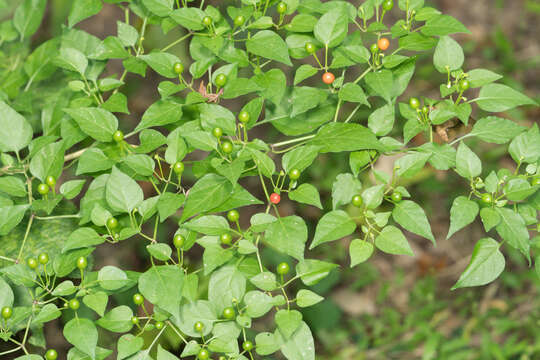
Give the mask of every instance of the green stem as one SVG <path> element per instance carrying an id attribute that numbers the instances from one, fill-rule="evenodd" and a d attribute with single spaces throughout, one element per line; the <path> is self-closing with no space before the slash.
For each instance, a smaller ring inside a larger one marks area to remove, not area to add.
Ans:
<path id="1" fill-rule="evenodd" d="M 30 217 L 26 230 L 21 247 L 20 248 L 17 258 L 17 261 L 20 261 L 25 244 L 29 234 L 30 229 L 32 225 L 34 217 L 33 213 Z"/>
<path id="2" fill-rule="evenodd" d="M 286 145 L 295 143 L 314 138 L 317 135 L 306 135 L 308 136 L 301 137 L 294 139 L 289 140 L 277 143 L 271 145 L 271 147 L 278 147 Z"/>

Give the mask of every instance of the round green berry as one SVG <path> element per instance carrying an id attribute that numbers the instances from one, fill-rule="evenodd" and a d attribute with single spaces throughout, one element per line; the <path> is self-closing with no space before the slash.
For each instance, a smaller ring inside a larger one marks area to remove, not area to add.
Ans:
<path id="1" fill-rule="evenodd" d="M 49 192 L 49 186 L 47 184 L 43 183 L 42 183 L 38 185 L 37 190 L 39 194 L 44 195 L 48 194 Z"/>
<path id="2" fill-rule="evenodd" d="M 173 166 L 173 171 L 177 174 L 182 174 L 185 168 L 184 164 L 181 162 L 175 162 Z"/>
<path id="3" fill-rule="evenodd" d="M 392 201 L 397 203 L 401 201 L 402 199 L 402 194 L 398 192 L 393 192 L 391 195 L 391 197 Z"/>
<path id="4" fill-rule="evenodd" d="M 157 321 L 155 324 L 156 329 L 159 330 L 163 329 L 164 325 L 164 323 L 160 321 Z"/>
<path id="5" fill-rule="evenodd" d="M 114 132 L 113 136 L 113 140 L 117 143 L 121 143 L 124 139 L 124 133 L 122 131 L 118 130 Z"/>
<path id="6" fill-rule="evenodd" d="M 88 263 L 87 258 L 82 256 L 77 259 L 76 265 L 78 269 L 83 270 L 87 267 Z"/>
<path id="7" fill-rule="evenodd" d="M 423 106 L 422 109 L 422 113 L 426 115 L 429 113 L 429 108 L 427 106 Z"/>
<path id="8" fill-rule="evenodd" d="M 316 47 L 313 43 L 309 42 L 308 41 L 305 45 L 305 49 L 308 54 L 312 54 L 316 52 Z"/>
<path id="9" fill-rule="evenodd" d="M 226 85 L 227 81 L 227 76 L 224 74 L 218 74 L 215 79 L 215 85 L 219 87 L 222 87 Z"/>
<path id="10" fill-rule="evenodd" d="M 239 15 L 234 19 L 234 23 L 235 27 L 239 27 L 243 25 L 245 22 L 245 17 L 241 15 Z"/>
<path id="11" fill-rule="evenodd" d="M 392 10 L 394 4 L 393 0 L 385 0 L 382 5 L 383 10 L 388 11 Z"/>
<path id="12" fill-rule="evenodd" d="M 52 188 L 54 187 L 56 183 L 56 179 L 52 176 L 47 176 L 46 179 L 45 183 L 50 187 Z"/>
<path id="13" fill-rule="evenodd" d="M 361 195 L 357 194 L 352 197 L 351 203 L 356 207 L 361 207 L 363 203 L 363 199 L 362 199 Z"/>
<path id="14" fill-rule="evenodd" d="M 113 217 L 109 217 L 111 218 L 107 219 L 106 225 L 108 229 L 115 229 L 117 228 L 119 224 L 117 219 Z"/>
<path id="15" fill-rule="evenodd" d="M 39 263 L 44 265 L 48 263 L 49 261 L 49 257 L 47 253 L 41 253 L 40 255 L 39 253 L 38 259 Z"/>
<path id="16" fill-rule="evenodd" d="M 409 103 L 410 107 L 415 110 L 419 109 L 420 105 L 420 102 L 417 98 L 413 97 L 411 99 L 410 97 Z"/>
<path id="17" fill-rule="evenodd" d="M 493 196 L 489 193 L 485 193 L 481 195 L 481 199 L 480 200 L 482 204 L 487 205 L 491 205 L 493 202 Z"/>
<path id="18" fill-rule="evenodd" d="M 223 134 L 223 130 L 221 128 L 217 127 L 212 130 L 212 134 L 214 137 L 219 139 Z"/>
<path id="19" fill-rule="evenodd" d="M 45 359 L 48 360 L 56 360 L 58 356 L 58 355 L 57 351 L 53 349 L 49 349 L 45 354 Z"/>
<path id="20" fill-rule="evenodd" d="M 173 67 L 173 71 L 178 75 L 182 74 L 182 73 L 184 70 L 184 65 L 182 63 L 178 62 L 176 63 L 175 63 Z"/>
<path id="21" fill-rule="evenodd" d="M 371 45 L 370 49 L 372 53 L 374 53 L 378 52 L 379 48 L 377 44 L 378 43 L 375 43 Z"/>
<path id="22" fill-rule="evenodd" d="M 204 329 L 204 324 L 201 322 L 199 321 L 194 324 L 194 330 L 199 333 L 202 333 Z"/>
<path id="23" fill-rule="evenodd" d="M 253 348 L 254 346 L 252 342 L 248 340 L 248 341 L 243 342 L 242 347 L 245 351 L 250 352 Z"/>
<path id="24" fill-rule="evenodd" d="M 133 316 L 131 319 L 132 324 L 136 325 L 137 324 L 139 323 L 139 318 L 137 316 Z"/>
<path id="25" fill-rule="evenodd" d="M 205 16 L 202 20 L 203 25 L 207 27 L 211 26 L 213 22 L 212 18 L 209 16 Z"/>
<path id="26" fill-rule="evenodd" d="M 32 269 L 36 269 L 38 266 L 38 261 L 34 258 L 29 258 L 27 261 L 27 263 L 28 267 Z"/>
<path id="27" fill-rule="evenodd" d="M 205 349 L 201 349 L 198 353 L 197 358 L 200 360 L 208 360 L 210 356 L 210 355 L 209 351 Z"/>
<path id="28" fill-rule="evenodd" d="M 228 154 L 232 153 L 233 149 L 233 144 L 229 141 L 224 141 L 221 143 L 221 147 L 222 151 L 226 154 Z"/>
<path id="29" fill-rule="evenodd" d="M 238 119 L 240 122 L 245 124 L 245 123 L 249 122 L 250 118 L 250 114 L 247 111 L 243 110 L 239 113 L 238 118 Z"/>
<path id="30" fill-rule="evenodd" d="M 181 234 L 176 234 L 173 239 L 173 243 L 174 245 L 177 249 L 181 249 L 183 246 L 185 242 L 185 237 Z"/>
<path id="31" fill-rule="evenodd" d="M 463 79 L 459 81 L 459 90 L 461 91 L 465 91 L 469 89 L 470 87 L 470 82 L 468 80 L 464 79 Z"/>
<path id="32" fill-rule="evenodd" d="M 225 233 L 220 235 L 220 240 L 222 244 L 226 245 L 230 245 L 232 242 L 232 237 L 229 233 Z"/>
<path id="33" fill-rule="evenodd" d="M 68 305 L 70 309 L 75 310 L 79 309 L 80 305 L 80 301 L 75 298 L 74 298 L 70 300 L 69 301 Z"/>
<path id="34" fill-rule="evenodd" d="M 283 262 L 278 265 L 276 270 L 279 275 L 285 275 L 289 272 L 290 268 L 289 264 L 285 262 Z"/>
<path id="35" fill-rule="evenodd" d="M 301 174 L 300 170 L 296 169 L 293 169 L 289 172 L 289 176 L 291 180 L 296 180 L 300 178 Z"/>
<path id="36" fill-rule="evenodd" d="M 277 12 L 280 14 L 284 14 L 287 10 L 287 4 L 283 3 L 285 2 L 280 2 L 277 6 Z"/>
<path id="37" fill-rule="evenodd" d="M 233 209 L 234 210 L 231 210 L 227 213 L 227 217 L 230 222 L 237 222 L 239 220 L 239 216 L 240 216 L 238 211 Z"/>
<path id="38" fill-rule="evenodd" d="M 2 317 L 2 318 L 7 320 L 7 319 L 11 318 L 12 314 L 13 314 L 13 310 L 12 308 L 8 306 L 4 306 L 1 311 Z"/>
<path id="39" fill-rule="evenodd" d="M 234 319 L 236 314 L 234 308 L 230 307 L 228 307 L 223 310 L 223 318 L 229 320 L 230 320 Z"/>
<path id="40" fill-rule="evenodd" d="M 144 302 L 144 298 L 141 294 L 137 293 L 133 295 L 133 303 L 136 305 L 142 305 Z"/>

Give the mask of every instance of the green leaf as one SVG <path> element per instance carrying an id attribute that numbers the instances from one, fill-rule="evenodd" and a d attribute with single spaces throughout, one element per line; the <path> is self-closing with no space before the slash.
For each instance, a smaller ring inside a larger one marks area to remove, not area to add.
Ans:
<path id="1" fill-rule="evenodd" d="M 54 64 L 67 70 L 77 72 L 82 75 L 85 73 L 88 66 L 88 60 L 85 54 L 78 50 L 74 48 L 66 47 L 62 47 L 58 56 L 54 60 Z"/>
<path id="2" fill-rule="evenodd" d="M 363 90 L 359 85 L 352 83 L 347 83 L 342 86 L 339 91 L 338 96 L 342 101 L 353 102 L 368 105 L 366 106 L 370 107 L 370 105 Z"/>
<path id="3" fill-rule="evenodd" d="M 171 247 L 167 244 L 161 243 L 156 243 L 145 246 L 148 252 L 149 252 L 151 256 L 161 261 L 166 261 L 170 260 L 172 252 L 172 251 Z"/>
<path id="4" fill-rule="evenodd" d="M 456 172 L 464 178 L 471 179 L 480 175 L 482 171 L 482 165 L 481 161 L 477 155 L 463 142 L 461 142 L 458 148 L 456 156 Z"/>
<path id="5" fill-rule="evenodd" d="M 300 325 L 302 321 L 302 315 L 299 311 L 295 310 L 279 310 L 275 315 L 275 321 L 278 328 L 282 335 L 286 338 L 290 338 Z"/>
<path id="6" fill-rule="evenodd" d="M 140 55 L 139 58 L 141 59 L 156 72 L 161 75 L 168 78 L 177 78 L 178 75 L 174 72 L 173 68 L 175 63 L 181 62 L 179 58 L 173 54 L 162 52 L 153 52 L 146 55 Z"/>
<path id="7" fill-rule="evenodd" d="M 467 79 L 469 82 L 471 87 L 474 88 L 480 87 L 487 84 L 494 82 L 502 78 L 502 76 L 491 71 L 486 69 L 475 69 L 467 72 Z"/>
<path id="8" fill-rule="evenodd" d="M 142 0 L 142 2 L 147 9 L 158 16 L 163 17 L 169 15 L 172 11 L 174 4 L 174 0 Z"/>
<path id="9" fill-rule="evenodd" d="M 436 69 L 441 73 L 445 74 L 449 71 L 460 69 L 463 64 L 464 60 L 464 55 L 463 50 L 459 44 L 449 36 L 444 36 L 440 38 L 434 53 L 433 62 Z"/>
<path id="10" fill-rule="evenodd" d="M 107 181 L 106 190 L 106 196 L 107 202 L 112 209 L 116 211 L 131 213 L 135 208 L 141 204 L 144 199 L 143 193 L 141 188 L 133 179 L 122 172 L 115 167 L 114 167 Z"/>
<path id="11" fill-rule="evenodd" d="M 380 136 L 386 135 L 392 131 L 393 127 L 395 118 L 394 109 L 390 104 L 386 104 L 371 113 L 368 118 L 368 127 L 373 131 L 375 135 Z"/>
<path id="12" fill-rule="evenodd" d="M 250 282 L 258 288 L 265 291 L 272 291 L 278 288 L 278 284 L 276 280 L 276 276 L 274 273 L 268 272 L 261 272 L 255 276 L 250 278 Z"/>
<path id="13" fill-rule="evenodd" d="M 523 201 L 538 190 L 537 188 L 532 186 L 528 181 L 522 178 L 513 178 L 508 180 L 504 187 L 504 192 L 508 200 L 513 201 Z"/>
<path id="14" fill-rule="evenodd" d="M 392 92 L 393 88 L 393 76 L 390 70 L 385 69 L 375 72 L 369 72 L 365 77 L 365 82 L 374 95 L 379 96 L 386 100 L 389 103 L 391 103 Z"/>
<path id="15" fill-rule="evenodd" d="M 351 241 L 349 248 L 349 252 L 351 261 L 351 268 L 359 264 L 364 262 L 372 256 L 374 249 L 373 244 L 364 240 L 359 239 L 355 239 Z"/>
<path id="16" fill-rule="evenodd" d="M 294 169 L 301 171 L 301 172 L 311 165 L 318 155 L 319 151 L 319 147 L 310 145 L 304 145 L 287 152 L 283 157 L 282 162 L 283 170 L 287 173 Z"/>
<path id="17" fill-rule="evenodd" d="M 503 144 L 513 139 L 522 132 L 527 129 L 510 120 L 494 116 L 489 116 L 480 119 L 475 124 L 470 134 L 477 137 L 483 141 L 498 144 Z"/>
<path id="18" fill-rule="evenodd" d="M 325 299 L 321 296 L 320 296 L 312 291 L 306 289 L 303 289 L 299 290 L 296 296 L 298 306 L 303 308 L 312 306 L 324 300 Z"/>
<path id="19" fill-rule="evenodd" d="M 35 33 L 39 27 L 41 23 L 45 10 L 47 4 L 47 0 L 24 0 L 17 8 L 13 16 L 13 24 L 19 33 L 22 39 L 29 37 Z"/>
<path id="20" fill-rule="evenodd" d="M 312 205 L 322 210 L 322 206 L 319 193 L 316 187 L 308 183 L 304 183 L 294 190 L 289 192 L 289 199 L 302 203 Z"/>
<path id="21" fill-rule="evenodd" d="M 415 152 L 417 153 L 411 153 L 399 158 L 395 163 L 394 167 L 396 170 L 396 175 L 402 178 L 410 178 L 414 176 L 423 169 L 426 163 L 432 154 L 426 153 Z"/>
<path id="22" fill-rule="evenodd" d="M 182 297 L 182 292 L 184 277 L 183 272 L 176 266 L 162 265 L 164 266 L 153 266 L 139 277 L 138 284 L 139 290 L 146 300 L 159 307 L 167 311 L 173 315 L 178 314 L 180 304 Z"/>
<path id="23" fill-rule="evenodd" d="M 122 270 L 114 266 L 104 266 L 98 273 L 98 282 L 101 287 L 106 290 L 116 290 L 126 285 L 129 281 L 126 273 Z"/>
<path id="24" fill-rule="evenodd" d="M 105 239 L 98 234 L 94 229 L 87 227 L 81 227 L 72 232 L 69 236 L 62 249 L 62 253 L 65 253 L 69 251 L 74 249 L 85 248 L 95 246 L 104 243 Z"/>
<path id="25" fill-rule="evenodd" d="M 529 130 L 520 134 L 514 138 L 510 144 L 508 151 L 516 163 L 535 163 L 540 157 L 540 132 L 537 125 L 535 123 Z"/>
<path id="26" fill-rule="evenodd" d="M 114 165 L 114 161 L 108 158 L 103 151 L 97 148 L 90 148 L 85 150 L 79 159 L 77 168 L 76 175 L 80 175 L 84 174 L 97 172 L 110 169 Z"/>
<path id="27" fill-rule="evenodd" d="M 456 232 L 462 229 L 474 221 L 479 212 L 479 207 L 477 202 L 471 200 L 464 196 L 460 196 L 454 199 L 450 212 L 450 226 L 448 234 L 446 238 L 448 239 Z"/>
<path id="28" fill-rule="evenodd" d="M 86 180 L 69 180 L 71 181 L 64 182 L 60 187 L 60 192 L 66 199 L 70 200 L 76 197 L 80 193 L 86 182 Z"/>
<path id="29" fill-rule="evenodd" d="M 232 193 L 233 188 L 230 182 L 225 177 L 213 174 L 208 174 L 203 177 L 190 189 L 181 219 L 183 221 L 192 216 L 199 213 L 203 213 L 217 207 L 226 201 Z"/>
<path id="30" fill-rule="evenodd" d="M 257 354 L 263 356 L 270 355 L 277 351 L 281 346 L 281 339 L 273 333 L 265 332 L 261 332 L 256 335 L 255 340 L 256 345 L 255 350 Z"/>
<path id="31" fill-rule="evenodd" d="M 279 217 L 277 221 L 271 223 L 266 230 L 264 239 L 265 243 L 282 253 L 288 254 L 298 260 L 304 259 L 304 250 L 308 235 L 307 227 L 303 219 L 297 216 Z"/>
<path id="32" fill-rule="evenodd" d="M 421 31 L 424 35 L 431 36 L 443 36 L 456 33 L 466 33 L 470 34 L 470 32 L 463 24 L 453 17 L 449 15 L 439 15 L 429 19 L 423 27 L 421 27 Z"/>
<path id="33" fill-rule="evenodd" d="M 204 29 L 204 24 L 203 26 L 202 20 L 206 15 L 203 11 L 195 7 L 183 7 L 173 11 L 170 16 L 175 22 L 187 29 L 194 30 L 200 30 Z"/>
<path id="34" fill-rule="evenodd" d="M 83 296 L 83 303 L 91 309 L 95 311 L 98 315 L 103 316 L 108 302 L 108 295 L 104 292 L 101 291 L 90 294 Z"/>
<path id="35" fill-rule="evenodd" d="M 279 35 L 272 31 L 268 30 L 263 30 L 256 33 L 256 34 L 246 41 L 246 48 L 248 52 L 262 57 L 280 62 L 290 66 L 292 66 L 292 64 L 289 57 L 287 45 L 283 39 Z"/>
<path id="36" fill-rule="evenodd" d="M 426 36 L 417 32 L 413 32 L 399 39 L 399 47 L 405 50 L 420 51 L 424 51 L 429 50 L 437 44 L 437 40 L 431 37 Z"/>
<path id="37" fill-rule="evenodd" d="M 384 196 L 385 184 L 380 184 L 378 185 L 372 186 L 364 190 L 361 195 L 363 203 L 367 209 L 375 209 L 380 206 L 383 200 Z"/>
<path id="38" fill-rule="evenodd" d="M 502 272 L 505 266 L 505 259 L 499 249 L 500 244 L 491 238 L 483 238 L 478 241 L 474 248 L 470 263 L 462 274 L 457 282 L 452 288 L 452 290 L 459 288 L 485 285 L 496 279 Z"/>
<path id="39" fill-rule="evenodd" d="M 300 66 L 299 66 L 295 73 L 294 81 L 294 85 L 296 85 L 306 79 L 314 75 L 318 72 L 318 69 L 308 64 L 304 64 Z"/>
<path id="40" fill-rule="evenodd" d="M 97 342 L 98 340 L 98 332 L 93 322 L 87 319 L 76 317 L 66 323 L 63 330 L 63 334 L 66 340 L 83 353 L 89 355 L 92 359 L 95 358 Z"/>
<path id="41" fill-rule="evenodd" d="M 331 152 L 335 152 L 352 151 L 368 149 L 381 149 L 382 145 L 381 145 L 372 131 L 361 125 L 348 123 L 333 122 L 329 124 L 322 126 L 310 143 L 316 146 L 320 146 L 320 152 L 324 153 Z"/>
<path id="42" fill-rule="evenodd" d="M 296 269 L 297 276 L 299 276 L 304 284 L 308 286 L 311 286 L 316 284 L 327 276 L 334 269 L 339 265 L 323 261 L 312 259 L 306 259 L 301 261 L 297 264 Z"/>
<path id="43" fill-rule="evenodd" d="M 55 304 L 49 303 L 51 304 L 46 304 L 39 312 L 33 320 L 34 325 L 35 324 L 42 324 L 51 321 L 60 317 L 61 313 L 57 306 Z"/>
<path id="44" fill-rule="evenodd" d="M 503 112 L 522 105 L 536 105 L 536 102 L 523 94 L 515 90 L 508 86 L 500 84 L 487 84 L 481 88 L 478 98 L 471 100 L 477 102 L 478 106 L 483 110 L 491 112 Z"/>
<path id="45" fill-rule="evenodd" d="M 25 197 L 27 194 L 25 183 L 23 182 L 21 178 L 14 176 L 4 176 L 0 178 L 0 191 L 8 195 L 15 197 Z"/>
<path id="46" fill-rule="evenodd" d="M 273 305 L 272 301 L 272 297 L 260 291 L 255 290 L 247 292 L 244 298 L 244 302 L 246 305 L 246 313 L 249 317 L 256 318 L 260 317 L 264 315 L 270 311 Z"/>
<path id="47" fill-rule="evenodd" d="M 222 313 L 224 308 L 231 306 L 235 301 L 240 302 L 245 294 L 246 286 L 246 279 L 236 266 L 232 265 L 228 265 L 221 268 L 213 273 L 210 279 L 208 287 L 208 299 L 216 309 L 217 313 Z"/>
<path id="48" fill-rule="evenodd" d="M 6 206 L 0 207 L 0 236 L 6 235 L 21 222 L 27 209 L 28 209 L 29 205 L 16 205 L 12 206 Z"/>
<path id="49" fill-rule="evenodd" d="M 165 152 L 165 161 L 172 165 L 179 161 L 183 160 L 187 153 L 188 149 L 183 137 L 182 138 L 182 133 L 181 128 L 177 128 L 168 135 L 167 140 L 167 148 Z"/>
<path id="50" fill-rule="evenodd" d="M 207 215 L 192 220 L 184 224 L 185 227 L 191 230 L 208 235 L 220 235 L 229 232 L 230 229 L 227 221 L 224 217 L 220 216 L 212 215 Z"/>
<path id="51" fill-rule="evenodd" d="M 389 254 L 400 255 L 406 255 L 415 256 L 407 240 L 400 229 L 391 225 L 388 225 L 382 229 L 378 235 L 375 239 L 375 246 L 382 251 Z"/>
<path id="52" fill-rule="evenodd" d="M 488 232 L 500 223 L 501 219 L 500 215 L 498 213 L 495 209 L 486 207 L 487 208 L 482 208 L 480 212 L 481 219 L 484 226 L 486 232 Z"/>
<path id="53" fill-rule="evenodd" d="M 112 136 L 118 128 L 118 120 L 113 114 L 106 110 L 100 108 L 96 108 L 86 107 L 88 108 L 64 109 L 64 111 L 74 119 L 84 133 L 99 141 L 106 142 L 112 141 Z"/>
<path id="54" fill-rule="evenodd" d="M 0 99 L 0 151 L 7 152 L 18 151 L 26 147 L 30 143 L 33 134 L 32 127 L 25 118 Z"/>
<path id="55" fill-rule="evenodd" d="M 99 13 L 102 8 L 102 4 L 101 0 L 74 0 L 72 5 L 71 10 L 68 16 L 68 27 L 71 28 L 76 24 L 83 20 Z"/>
<path id="56" fill-rule="evenodd" d="M 408 200 L 404 200 L 396 204 L 394 209 L 392 212 L 392 216 L 395 221 L 405 229 L 411 232 L 431 240 L 435 245 L 435 239 L 431 231 L 431 228 L 425 213 L 423 209 L 419 205 L 412 201 Z"/>
<path id="57" fill-rule="evenodd" d="M 182 115 L 182 106 L 174 101 L 166 100 L 159 100 L 152 104 L 144 113 L 140 122 L 134 130 L 137 131 L 151 127 L 161 126 L 177 122 L 181 119 Z"/>
<path id="58" fill-rule="evenodd" d="M 496 227 L 497 232 L 509 245 L 522 252 L 530 262 L 530 255 L 529 250 L 530 246 L 529 241 L 529 234 L 524 219 L 516 212 L 507 208 L 495 208 L 501 219 L 500 223 Z"/>
<path id="59" fill-rule="evenodd" d="M 14 296 L 13 292 L 11 288 L 7 282 L 2 278 L 4 277 L 0 277 L 0 308 L 9 307 L 13 306 Z"/>
<path id="60" fill-rule="evenodd" d="M 313 337 L 311 331 L 309 327 L 305 322 L 301 322 L 300 326 L 292 336 L 292 337 L 285 341 L 281 347 L 281 351 L 285 357 L 289 360 L 315 360 L 315 349 Z"/>
<path id="61" fill-rule="evenodd" d="M 315 26 L 313 31 L 316 38 L 327 47 L 330 48 L 337 46 L 345 39 L 348 31 L 348 18 L 346 13 L 339 7 L 325 13 L 324 15 L 320 17 Z"/>
<path id="62" fill-rule="evenodd" d="M 210 133 L 214 128 L 219 127 L 227 134 L 234 135 L 236 131 L 236 120 L 234 115 L 231 111 L 224 107 L 219 105 L 213 104 L 199 104 L 198 107 L 201 124 L 202 128 Z"/>
<path id="63" fill-rule="evenodd" d="M 144 339 L 140 337 L 135 336 L 131 334 L 125 334 L 119 338 L 117 346 L 118 351 L 118 355 L 117 359 L 120 360 L 127 358 L 127 357 L 136 353 L 141 350 L 144 345 Z"/>
<path id="64" fill-rule="evenodd" d="M 52 176 L 56 179 L 61 175 L 64 163 L 64 145 L 62 140 L 58 142 L 49 144 L 41 148 L 34 156 L 30 162 L 30 171 L 32 174 L 43 182 L 45 182 L 47 176 Z"/>
<path id="65" fill-rule="evenodd" d="M 112 332 L 121 333 L 130 331 L 133 326 L 131 319 L 133 316 L 133 311 L 128 306 L 123 305 L 115 307 L 101 318 L 96 321 L 96 324 L 103 328 Z"/>
<path id="66" fill-rule="evenodd" d="M 356 228 L 356 225 L 346 212 L 339 210 L 335 210 L 325 214 L 319 221 L 316 228 L 314 239 L 310 246 L 310 250 L 323 243 L 333 241 L 344 237 L 353 233 Z"/>

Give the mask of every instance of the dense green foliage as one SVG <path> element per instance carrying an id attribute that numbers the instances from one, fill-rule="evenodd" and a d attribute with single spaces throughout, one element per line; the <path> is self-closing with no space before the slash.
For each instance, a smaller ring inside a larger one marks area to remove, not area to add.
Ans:
<path id="1" fill-rule="evenodd" d="M 501 76 L 485 68 L 468 69 L 463 50 L 450 34 L 470 32 L 458 20 L 424 4 L 424 0 L 367 0 L 358 8 L 344 1 L 294 0 L 237 0 L 221 8 L 185 0 L 74 0 L 62 33 L 35 46 L 30 40 L 41 24 L 47 0 L 22 0 L 10 19 L 0 24 L 0 235 L 2 239 L 0 278 L 0 338 L 13 346 L 0 355 L 25 352 L 21 359 L 55 359 L 59 355 L 45 344 L 43 325 L 69 313 L 62 333 L 71 346 L 68 359 L 104 359 L 116 351 L 119 359 L 177 359 L 173 349 L 164 349 L 158 340 L 166 332 L 182 343 L 178 356 L 202 359 L 253 359 L 271 355 L 292 360 L 314 360 L 316 351 L 312 332 L 300 311 L 325 300 L 313 287 L 338 267 L 334 262 L 310 256 L 310 250 L 350 236 L 350 267 L 366 262 L 376 250 L 393 255 L 415 255 L 406 235 L 411 233 L 436 243 L 425 208 L 406 187 L 407 181 L 427 167 L 455 173 L 464 187 L 450 208 L 448 238 L 480 217 L 487 235 L 477 239 L 469 264 L 452 289 L 484 285 L 496 280 L 506 267 L 501 245 L 517 251 L 540 272 L 538 213 L 540 206 L 540 133 L 537 125 L 525 128 L 499 113 L 536 102 L 499 81 Z M 92 254 L 98 245 L 111 247 L 123 241 L 144 242 L 152 266 L 142 273 L 111 265 L 95 268 Z M 323 208 L 318 187 L 303 181 L 303 173 L 325 153 L 348 153 L 350 166 L 333 181 L 331 208 Z M 129 117 L 127 94 L 123 92 L 126 76 L 159 76 L 158 100 L 145 110 L 133 129 L 122 122 Z M 433 51 L 433 67 L 448 79 L 440 87 L 440 98 L 401 98 L 414 76 L 417 54 Z M 102 40 L 76 27 L 78 23 L 100 12 L 105 1 L 123 10 L 126 21 L 117 23 L 117 33 Z M 507 148 L 515 166 L 487 173 L 475 149 L 464 141 L 470 138 Z M 305 220 L 296 214 L 280 215 L 283 200 L 325 210 L 311 235 Z M 149 51 L 144 36 L 150 27 L 158 27 L 165 33 L 181 30 L 182 36 L 164 48 Z M 252 138 L 250 130 L 266 123 L 288 138 L 275 144 L 266 138 Z M 471 130 L 453 141 L 435 142 L 435 132 L 445 141 L 444 126 L 461 122 Z M 378 159 L 397 155 L 391 175 L 375 169 Z M 201 269 L 185 261 L 185 252 L 203 248 Z M 168 50 L 188 41 L 190 59 L 184 62 Z M 284 256 L 277 264 L 265 264 L 261 253 L 267 247 Z M 171 238 L 160 238 L 158 230 L 164 221 L 178 225 Z M 114 349 L 103 346 L 103 331 L 120 334 Z M 257 181 L 266 197 L 259 199 L 244 187 L 247 181 Z M 126 293 L 131 302 L 112 305 L 111 296 Z M 264 332 L 252 332 L 252 322 L 265 317 Z M 388 10 L 402 18 L 393 25 L 384 21 Z M 360 108 L 372 110 L 367 120 L 357 115 Z M 110 69 L 121 60 L 123 73 L 113 74 Z M 152 332 L 152 343 L 146 344 L 141 335 Z M 185 171 L 194 175 L 194 183 L 185 180 Z M 370 173 L 372 181 L 359 181 L 364 173 Z M 419 135 L 425 142 L 419 145 L 410 141 Z M 247 221 L 245 207 L 255 214 Z M 9 7 L 0 0 L 0 9 Z"/>

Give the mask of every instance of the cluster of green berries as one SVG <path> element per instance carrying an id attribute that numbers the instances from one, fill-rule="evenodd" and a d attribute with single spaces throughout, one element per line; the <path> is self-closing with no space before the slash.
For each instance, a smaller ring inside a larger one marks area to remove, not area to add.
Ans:
<path id="1" fill-rule="evenodd" d="M 51 188 L 53 189 L 56 184 L 56 179 L 52 176 L 47 176 L 44 183 L 40 183 L 37 188 L 38 193 L 44 196 L 48 194 Z"/>

